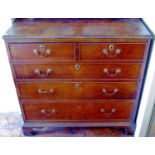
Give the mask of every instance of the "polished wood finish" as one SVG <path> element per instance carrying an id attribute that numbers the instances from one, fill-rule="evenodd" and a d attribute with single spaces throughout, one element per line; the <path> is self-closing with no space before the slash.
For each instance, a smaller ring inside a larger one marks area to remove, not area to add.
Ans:
<path id="1" fill-rule="evenodd" d="M 143 59 L 144 55 L 145 48 L 145 44 L 129 44 L 125 43 L 121 44 L 110 43 L 112 44 L 96 43 L 84 43 L 79 45 L 80 51 L 80 59 L 83 60 L 105 60 L 109 59 L 116 60 L 120 59 L 121 60 L 139 60 Z M 103 52 L 103 50 L 107 50 L 107 54 L 108 53 L 106 56 Z M 114 46 L 112 50 L 109 49 L 110 44 L 111 45 Z M 120 50 L 120 53 L 116 54 L 117 50 Z"/>
<path id="2" fill-rule="evenodd" d="M 101 103 L 74 103 L 56 103 L 58 102 L 52 103 L 41 103 L 43 104 L 38 103 L 36 108 L 36 104 L 31 104 L 31 103 L 23 105 L 25 116 L 27 121 L 34 121 L 36 122 L 41 121 L 39 122 L 46 121 L 69 121 L 67 122 L 74 121 L 86 122 L 89 121 L 100 121 L 104 122 L 111 121 L 108 119 L 113 119 L 113 121 L 121 121 L 118 119 L 123 119 L 123 120 L 128 122 L 132 117 L 133 101 L 128 100 L 126 101 L 105 101 Z"/>
<path id="3" fill-rule="evenodd" d="M 85 19 L 69 19 L 65 18 L 67 19 L 34 19 L 30 20 L 24 19 L 19 19 L 14 22 L 14 26 L 9 29 L 4 37 L 7 38 L 38 38 L 69 38 L 113 38 L 117 37 L 124 38 L 137 38 L 140 36 L 144 38 L 151 38 L 150 33 L 143 23 L 138 19 Z"/>
<path id="4" fill-rule="evenodd" d="M 30 83 L 26 82 L 24 83 L 18 83 L 19 95 L 21 99 L 55 99 L 78 100 L 85 100 L 112 99 L 135 99 L 137 92 L 138 83 L 120 82 L 100 83 L 102 82 L 85 82 L 75 83 L 77 82 L 72 83 L 70 82 L 60 83 L 54 82 L 56 83 L 34 83 L 36 82 Z M 41 90 L 40 92 L 38 91 Z"/>
<path id="5" fill-rule="evenodd" d="M 14 64 L 15 71 L 17 80 L 18 79 L 62 79 L 83 80 L 94 79 L 99 80 L 118 79 L 130 79 L 135 80 L 140 78 L 141 67 L 141 63 L 107 63 L 97 64 L 89 63 L 85 64 L 81 63 L 63 64 L 45 64 L 41 63 L 43 64 Z M 117 69 L 121 70 L 120 74 L 114 75 Z M 104 69 L 108 69 L 109 74 L 104 73 Z M 40 72 L 40 74 L 34 73 L 37 68 Z M 51 73 L 47 74 L 48 69 L 51 69 Z"/>
<path id="6" fill-rule="evenodd" d="M 51 61 L 58 60 L 74 60 L 75 58 L 75 46 L 74 44 L 54 43 L 35 43 L 31 44 L 11 44 L 9 45 L 11 56 L 13 60 L 47 60 L 53 60 Z M 46 56 L 46 50 L 50 50 L 51 52 L 52 53 Z M 36 49 L 38 53 L 38 55 L 35 55 L 32 51 Z M 44 49 L 42 50 L 41 51 L 40 46 L 43 46 Z"/>
<path id="7" fill-rule="evenodd" d="M 23 129 L 24 133 L 28 135 L 37 131 L 45 131 L 52 127 L 106 127 L 125 128 L 129 132 L 133 134 L 136 126 L 136 117 L 138 110 L 143 87 L 146 69 L 150 52 L 150 44 L 152 44 L 153 37 L 150 31 L 141 19 L 17 19 L 3 37 L 5 41 L 12 71 L 23 116 L 24 122 Z"/>

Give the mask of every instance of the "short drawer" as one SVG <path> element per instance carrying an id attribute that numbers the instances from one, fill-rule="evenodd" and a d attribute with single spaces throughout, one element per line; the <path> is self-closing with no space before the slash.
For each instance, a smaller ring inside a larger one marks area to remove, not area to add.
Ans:
<path id="1" fill-rule="evenodd" d="M 86 99 L 84 100 L 95 99 L 135 99 L 137 93 L 138 83 L 134 82 L 85 82 L 81 82 L 77 83 L 73 82 L 58 82 L 52 83 L 38 82 L 33 83 L 29 82 L 19 82 L 18 85 L 20 96 L 21 99 L 55 99 L 59 100 L 60 99 L 77 100 L 81 100 Z"/>
<path id="2" fill-rule="evenodd" d="M 18 79 L 74 79 L 72 80 L 79 79 L 86 79 L 84 80 L 93 79 L 101 80 L 108 79 L 139 79 L 140 77 L 141 68 L 141 64 L 135 63 L 129 63 L 131 64 L 123 63 L 117 63 L 113 64 L 108 63 L 96 64 L 63 64 L 59 63 L 61 64 L 14 64 L 15 71 L 17 80 Z"/>
<path id="3" fill-rule="evenodd" d="M 139 60 L 143 59 L 145 50 L 145 44 L 124 44 L 126 43 L 122 44 L 118 44 L 112 43 L 113 44 L 101 43 L 82 43 L 84 44 L 80 44 L 80 59 L 83 60 L 104 60 L 108 59 L 119 60 L 119 59 L 124 60 L 122 59 L 129 60 Z"/>
<path id="4" fill-rule="evenodd" d="M 27 121 L 93 121 L 98 120 L 103 121 L 107 121 L 111 119 L 117 120 L 122 119 L 130 121 L 129 120 L 131 119 L 134 105 L 133 101 L 129 100 L 125 100 L 127 101 L 105 101 L 101 103 L 95 103 L 91 102 L 85 103 L 56 103 L 58 102 L 52 103 L 40 103 L 32 104 L 34 103 L 22 104 L 26 120 Z"/>
<path id="5" fill-rule="evenodd" d="M 64 43 L 28 43 L 30 44 L 26 43 L 28 44 L 9 44 L 9 47 L 12 59 L 15 60 L 74 60 L 75 58 L 75 46 L 74 44 Z"/>

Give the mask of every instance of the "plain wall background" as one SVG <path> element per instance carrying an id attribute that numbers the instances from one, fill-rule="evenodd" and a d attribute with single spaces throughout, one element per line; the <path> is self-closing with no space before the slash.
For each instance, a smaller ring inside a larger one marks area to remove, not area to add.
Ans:
<path id="1" fill-rule="evenodd" d="M 2 74 L 1 73 L 0 80 L 0 98 L 3 102 L 0 105 L 0 112 L 20 112 L 20 109 L 14 84 L 8 59 L 4 41 L 1 36 L 0 41 L 0 49 L 1 53 L 0 60 L 0 70 Z M 155 49 L 153 49 L 148 72 L 144 89 L 144 92 L 142 98 L 137 120 L 137 128 L 135 134 L 135 136 L 139 136 L 141 133 L 141 137 L 142 136 L 146 135 L 148 125 L 150 117 L 151 117 L 152 108 L 154 103 L 155 94 L 151 92 L 155 92 L 155 81 L 153 81 L 155 78 L 155 60 L 154 62 L 155 54 Z M 1 30 L 0 28 L 0 35 L 2 36 L 7 30 L 11 25 L 11 20 L 10 18 L 0 19 Z M 153 31 L 155 31 L 154 27 L 155 23 L 153 19 L 151 18 L 143 18 Z"/>
<path id="2" fill-rule="evenodd" d="M 9 18 L 0 18 L 0 73 L 1 71 L 0 80 L 0 99 L 1 103 L 0 104 L 0 112 L 9 112 L 20 111 L 19 105 L 18 101 L 14 84 L 13 80 L 9 63 L 5 46 L 4 39 L 3 41 L 2 36 L 7 30 L 10 27 L 11 23 L 11 19 Z"/>

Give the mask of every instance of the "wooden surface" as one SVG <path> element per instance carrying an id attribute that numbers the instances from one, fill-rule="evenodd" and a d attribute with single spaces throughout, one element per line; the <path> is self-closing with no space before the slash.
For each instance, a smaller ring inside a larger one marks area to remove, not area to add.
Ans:
<path id="1" fill-rule="evenodd" d="M 40 104 L 38 103 L 36 107 L 36 104 L 23 104 L 25 115 L 27 121 L 40 121 L 38 122 L 47 121 L 52 121 L 56 122 L 57 121 L 62 122 L 66 121 L 71 122 L 71 121 L 88 122 L 98 122 L 96 121 L 106 122 L 111 121 L 109 122 L 115 121 L 119 122 L 123 121 L 120 119 L 122 119 L 127 122 L 132 118 L 132 114 L 133 106 L 134 104 L 132 100 L 120 101 L 115 100 L 117 101 L 106 101 L 95 103 L 91 101 L 87 103 L 66 103 L 68 102 L 61 103 L 57 103 L 57 102 L 50 104 L 52 103 L 46 103 Z"/>
<path id="2" fill-rule="evenodd" d="M 58 43 L 59 44 L 54 43 L 44 44 L 36 43 L 38 44 L 10 44 L 9 48 L 10 48 L 11 55 L 13 60 L 45 60 L 43 59 L 50 60 L 69 60 L 74 60 L 75 54 L 75 46 L 74 44 Z M 44 57 L 40 57 L 40 55 L 43 56 L 44 56 L 47 49 L 50 49 L 52 54 Z M 39 48 L 40 45 L 43 45 L 45 48 L 42 52 Z M 39 55 L 37 56 L 38 55 L 34 55 L 33 50 L 35 49 L 37 50 Z M 23 52 L 27 54 L 26 55 L 24 54 L 23 56 Z"/>
<path id="3" fill-rule="evenodd" d="M 128 43 L 121 44 L 117 43 L 119 44 L 114 43 L 110 44 L 102 43 L 84 43 L 79 45 L 80 57 L 81 60 L 91 60 L 91 61 L 95 60 L 99 61 L 100 60 L 134 60 L 139 60 L 143 59 L 144 55 L 145 48 L 145 44 L 126 44 Z M 113 45 L 114 47 L 114 49 L 113 50 L 109 50 L 109 45 Z M 107 55 L 103 54 L 103 50 L 106 49 L 108 54 Z M 120 53 L 116 55 L 117 54 L 115 54 L 118 49 L 120 50 Z"/>
<path id="4" fill-rule="evenodd" d="M 93 128 L 89 127 L 81 128 L 83 127 L 78 128 L 74 127 L 74 128 L 55 127 L 56 128 L 48 128 L 45 133 L 45 131 L 41 131 L 35 132 L 33 130 L 33 134 L 30 134 L 28 136 L 28 131 L 27 133 L 24 131 L 25 136 L 24 134 L 23 136 L 47 137 L 133 137 L 133 135 L 128 135 L 126 131 L 122 128 L 118 128 L 104 127 L 106 128 L 100 127 Z M 29 130 L 29 133 L 30 133 L 31 130 Z"/>
<path id="5" fill-rule="evenodd" d="M 91 127 L 83 128 L 82 127 L 76 128 L 77 127 L 72 128 L 56 127 L 54 128 L 48 128 L 46 132 L 43 131 L 33 132 L 33 134 L 28 136 L 45 137 L 131 137 L 134 135 L 127 135 L 127 132 L 122 128 L 112 128 L 108 127 L 102 128 L 104 127 L 99 127 L 89 128 Z"/>
<path id="6" fill-rule="evenodd" d="M 110 83 L 102 82 L 82 82 L 78 83 L 74 82 L 65 82 L 61 83 L 55 82 L 50 83 L 42 82 L 21 82 L 17 84 L 19 92 L 20 99 L 39 99 L 44 100 L 42 99 L 69 100 L 88 100 L 109 99 L 135 99 L 137 95 L 137 93 L 138 83 L 134 82 L 108 82 Z M 76 87 L 77 83 L 79 86 L 79 88 Z M 115 89 L 117 89 L 117 92 L 115 92 Z M 41 90 L 41 92 L 38 91 Z"/>
<path id="7" fill-rule="evenodd" d="M 59 80 L 65 79 L 77 81 L 78 80 L 95 80 L 93 79 L 100 81 L 112 79 L 119 80 L 119 79 L 124 80 L 135 80 L 140 79 L 141 67 L 142 64 L 138 63 L 97 63 L 99 64 L 93 63 L 89 63 L 85 64 L 81 63 L 75 63 L 55 64 L 50 64 L 52 63 L 45 64 L 41 63 L 37 64 L 32 63 L 30 64 L 24 63 L 26 64 L 15 63 L 14 65 L 16 76 L 16 78 L 20 80 L 21 79 L 50 79 Z M 120 74 L 114 75 L 117 69 L 121 70 Z M 40 73 L 40 74 L 35 73 L 35 69 L 39 69 Z M 109 73 L 109 74 L 104 73 L 104 69 L 108 69 Z M 47 74 L 47 69 L 51 69 L 52 71 L 51 73 Z M 77 70 L 75 65 L 79 65 L 79 69 Z"/>
<path id="8" fill-rule="evenodd" d="M 88 127 L 94 126 L 107 127 L 116 127 L 126 128 L 133 134 L 135 129 L 136 119 L 144 79 L 149 50 L 149 46 L 152 35 L 140 19 L 34 19 L 17 19 L 4 36 L 12 71 L 23 116 L 25 122 L 23 127 L 24 133 L 33 132 L 34 121 L 41 125 L 34 127 L 39 129 L 46 127 L 46 122 L 55 122 L 55 124 L 51 123 L 48 125 L 52 126 L 61 121 L 61 127 L 69 126 Z M 74 123 L 78 120 L 79 124 Z M 50 73 L 47 72 L 50 68 Z"/>
<path id="9" fill-rule="evenodd" d="M 77 123 L 79 122 L 73 123 L 38 123 L 34 122 L 30 123 L 25 122 L 23 126 L 23 133 L 27 136 L 55 136 L 62 137 L 66 136 L 71 137 L 69 136 L 76 137 L 94 137 L 98 136 L 103 137 L 109 137 L 120 136 L 124 137 L 129 136 L 133 136 L 133 132 L 135 128 L 135 126 L 136 125 L 132 124 L 132 128 L 130 127 L 131 123 L 127 122 L 119 122 L 113 123 L 109 122 L 105 123 L 99 122 L 91 123 Z M 118 135 L 116 134 L 119 133 Z"/>
<path id="10" fill-rule="evenodd" d="M 149 32 L 139 19 L 38 19 L 34 20 L 19 19 L 13 25 L 7 32 L 5 36 L 3 37 L 10 37 L 31 38 L 62 38 L 93 38 L 114 38 L 112 37 L 130 38 L 141 37 L 146 38 L 150 37 L 150 33 Z"/>

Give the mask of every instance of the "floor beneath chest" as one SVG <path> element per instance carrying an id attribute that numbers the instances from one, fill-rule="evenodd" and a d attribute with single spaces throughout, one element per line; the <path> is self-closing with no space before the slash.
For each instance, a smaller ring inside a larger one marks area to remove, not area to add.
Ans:
<path id="1" fill-rule="evenodd" d="M 41 133 L 34 136 L 39 137 L 126 137 L 128 136 L 124 134 L 122 130 L 118 129 L 110 128 L 103 128 L 99 127 L 97 128 L 55 128 L 48 133 Z M 0 113 L 0 137 L 24 137 L 23 133 L 21 128 L 23 123 L 20 113 L 12 112 L 14 113 Z"/>

